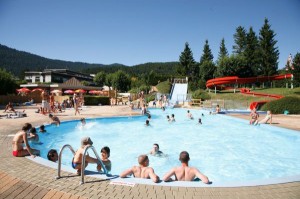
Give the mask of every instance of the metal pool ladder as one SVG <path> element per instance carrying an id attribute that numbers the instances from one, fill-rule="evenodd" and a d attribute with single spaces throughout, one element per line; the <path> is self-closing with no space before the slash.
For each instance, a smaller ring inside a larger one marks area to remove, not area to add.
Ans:
<path id="1" fill-rule="evenodd" d="M 103 173 L 107 175 L 108 175 L 108 172 L 106 168 L 98 154 L 93 146 L 92 146 L 89 145 L 84 148 L 84 152 L 82 158 L 82 163 L 81 176 L 81 180 L 80 184 L 84 184 L 84 180 L 85 162 L 86 156 L 88 149 L 92 149 L 98 161 L 98 163 L 100 163 L 102 168 L 104 172 Z M 58 161 L 58 176 L 55 178 L 57 179 L 61 178 L 61 166 L 62 154 L 65 148 L 69 148 L 73 154 L 74 156 L 75 154 L 75 152 L 71 145 L 67 144 L 63 146 L 60 151 Z"/>

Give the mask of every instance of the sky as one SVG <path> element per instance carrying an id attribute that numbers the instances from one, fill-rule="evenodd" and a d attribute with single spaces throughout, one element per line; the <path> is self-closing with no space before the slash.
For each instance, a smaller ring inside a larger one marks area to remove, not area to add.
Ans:
<path id="1" fill-rule="evenodd" d="M 283 68 L 290 53 L 294 56 L 300 49 L 300 0 L 170 0 L 85 0 L 0 0 L 0 44 L 19 50 L 28 52 L 48 58 L 69 61 L 77 61 L 89 63 L 106 64 L 118 63 L 130 66 L 150 62 L 161 62 L 178 61 L 181 53 L 184 49 L 185 43 L 188 42 L 193 53 L 194 59 L 199 62 L 202 54 L 206 38 L 214 56 L 214 62 L 217 58 L 221 41 L 224 37 L 227 50 L 231 55 L 234 42 L 233 36 L 238 26 L 243 26 L 247 31 L 252 26 L 257 36 L 267 17 L 272 28 L 276 34 L 277 46 L 280 53 L 278 68 Z"/>

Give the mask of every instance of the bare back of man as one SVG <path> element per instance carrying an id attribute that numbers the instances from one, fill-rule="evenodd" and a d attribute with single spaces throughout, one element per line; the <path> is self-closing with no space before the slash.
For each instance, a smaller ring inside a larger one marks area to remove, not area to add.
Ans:
<path id="1" fill-rule="evenodd" d="M 192 181 L 197 177 L 201 179 L 204 179 L 204 175 L 196 168 L 192 167 L 180 166 L 182 167 L 175 167 L 173 172 L 174 172 L 176 182 L 177 181 Z"/>
<path id="2" fill-rule="evenodd" d="M 128 174 L 129 175 L 133 174 L 135 178 L 141 178 L 148 179 L 152 179 L 152 181 L 156 183 L 159 181 L 159 177 L 154 173 L 154 169 L 150 167 L 148 167 L 149 165 L 149 160 L 147 155 L 140 155 L 138 159 L 139 165 L 140 166 L 133 166 L 133 167 L 122 172 L 120 175 L 121 178 L 125 178 Z"/>
<path id="3" fill-rule="evenodd" d="M 201 173 L 198 169 L 193 167 L 189 167 L 188 164 L 189 160 L 190 160 L 188 152 L 184 151 L 183 150 L 180 154 L 179 159 L 181 161 L 182 165 L 180 167 L 176 167 L 172 168 L 168 173 L 166 173 L 162 180 L 166 182 L 173 181 L 172 176 L 175 176 L 175 181 L 192 181 L 197 177 L 204 183 L 208 184 L 209 182 L 209 181 L 208 177 Z"/>

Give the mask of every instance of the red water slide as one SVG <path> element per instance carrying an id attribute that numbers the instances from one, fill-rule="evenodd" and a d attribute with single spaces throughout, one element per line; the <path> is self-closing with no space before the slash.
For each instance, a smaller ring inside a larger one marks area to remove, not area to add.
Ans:
<path id="1" fill-rule="evenodd" d="M 206 87 L 212 89 L 221 85 L 228 84 L 242 84 L 247 83 L 264 82 L 276 80 L 288 79 L 292 78 L 293 75 L 291 74 L 286 74 L 284 75 L 267 76 L 259 77 L 240 78 L 237 76 L 232 76 L 219 78 L 211 79 L 206 82 Z"/>
<path id="2" fill-rule="evenodd" d="M 248 83 L 263 82 L 276 80 L 289 79 L 293 77 L 293 75 L 291 74 L 288 74 L 284 75 L 280 75 L 270 76 L 260 77 L 240 78 L 236 76 L 225 77 L 212 79 L 207 81 L 206 83 L 206 87 L 209 88 L 217 88 L 221 86 L 219 85 L 230 84 L 239 84 Z M 256 96 L 263 96 L 270 97 L 278 99 L 282 98 L 284 96 L 279 95 L 250 92 L 250 89 L 245 88 L 241 88 L 243 89 L 240 89 L 241 93 Z M 249 107 L 251 110 L 258 107 L 259 106 L 264 104 L 269 101 L 260 101 L 256 102 L 252 102 Z"/>

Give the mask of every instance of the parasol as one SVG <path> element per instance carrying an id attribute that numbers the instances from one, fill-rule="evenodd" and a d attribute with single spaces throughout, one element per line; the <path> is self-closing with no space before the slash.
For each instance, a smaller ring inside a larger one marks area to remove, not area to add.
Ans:
<path id="1" fill-rule="evenodd" d="M 77 93 L 86 93 L 86 91 L 82 89 L 78 89 L 74 91 Z"/>
<path id="2" fill-rule="evenodd" d="M 67 94 L 73 94 L 75 92 L 72 90 L 65 90 L 64 93 Z"/>

